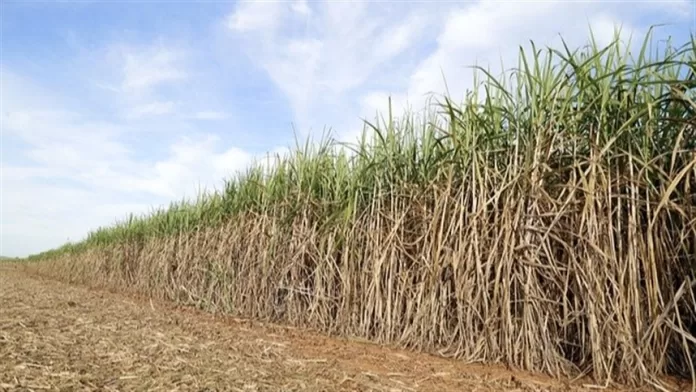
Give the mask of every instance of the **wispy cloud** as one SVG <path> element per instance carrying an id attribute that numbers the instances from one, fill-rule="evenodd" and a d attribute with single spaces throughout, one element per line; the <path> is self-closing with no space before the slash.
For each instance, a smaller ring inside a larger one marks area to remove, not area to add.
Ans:
<path id="1" fill-rule="evenodd" d="M 200 111 L 195 113 L 192 117 L 195 119 L 204 120 L 221 120 L 226 119 L 230 116 L 227 113 L 218 111 Z"/>
<path id="2" fill-rule="evenodd" d="M 155 115 L 153 116 L 168 114 L 173 112 L 177 105 L 178 104 L 170 100 L 165 102 L 154 102 L 146 104 L 136 106 L 131 109 L 129 113 L 129 118 L 136 118 L 151 115 Z"/>
<path id="3" fill-rule="evenodd" d="M 279 2 L 238 2 L 237 11 L 229 16 L 228 21 L 229 28 L 240 32 L 259 31 L 273 31 L 278 27 L 283 9 L 283 4 Z"/>
<path id="4" fill-rule="evenodd" d="M 658 14 L 667 19 L 686 10 L 684 1 L 664 4 L 664 9 L 658 11 L 654 5 L 640 3 L 628 9 L 622 4 L 572 3 L 562 1 L 514 2 L 481 1 L 456 4 L 409 5 L 332 2 L 311 3 L 311 12 L 294 15 L 292 9 L 276 5 L 272 13 L 264 13 L 264 8 L 241 5 L 231 13 L 230 19 L 255 19 L 264 15 L 273 29 L 247 29 L 241 37 L 247 52 L 287 97 L 301 130 L 317 129 L 330 124 L 340 133 L 354 135 L 359 127 L 358 117 L 372 117 L 376 111 L 384 112 L 389 95 L 397 112 L 407 108 L 421 109 L 431 93 L 441 94 L 449 90 L 455 99 L 463 97 L 465 90 L 472 87 L 474 73 L 469 67 L 475 65 L 490 66 L 492 71 L 500 71 L 501 60 L 505 67 L 514 67 L 519 46 L 532 40 L 539 45 L 560 45 L 559 34 L 572 45 L 582 45 L 588 37 L 588 27 L 592 27 L 600 44 L 607 44 L 613 37 L 614 27 L 620 24 L 624 36 L 642 34 L 647 26 L 646 14 L 651 16 L 649 23 L 659 23 Z"/>
<path id="5" fill-rule="evenodd" d="M 410 8 L 389 6 L 386 13 L 379 13 L 373 6 L 363 2 L 354 3 L 336 2 L 311 3 L 313 7 L 299 1 L 294 7 L 287 7 L 274 3 L 268 6 L 240 4 L 229 17 L 230 21 L 267 19 L 265 27 L 249 28 L 240 33 L 238 25 L 230 25 L 232 33 L 239 34 L 248 55 L 264 70 L 278 87 L 288 98 L 301 132 L 305 131 L 318 120 L 329 120 L 337 110 L 323 110 L 324 105 L 340 105 L 353 97 L 359 87 L 363 88 L 374 79 L 383 78 L 387 83 L 397 78 L 400 70 L 397 65 L 397 75 L 391 74 L 385 68 L 390 62 L 395 61 L 408 50 L 423 43 L 421 34 L 436 21 L 438 12 L 424 13 L 420 7 Z M 355 99 L 349 106 L 342 108 L 348 113 L 355 109 Z M 403 59 L 404 63 L 413 63 L 415 58 Z M 270 13 L 265 7 L 274 7 Z"/>
<path id="6" fill-rule="evenodd" d="M 138 47 L 134 48 L 130 47 L 121 46 L 114 49 L 116 51 L 118 58 L 122 63 L 122 71 L 123 77 L 121 85 L 122 91 L 127 92 L 139 92 L 149 90 L 165 83 L 183 80 L 187 77 L 187 73 L 182 67 L 182 63 L 184 56 L 183 52 L 160 46 L 144 47 Z"/>
<path id="7" fill-rule="evenodd" d="M 291 3 L 291 9 L 296 13 L 302 15 L 309 15 L 313 12 L 312 11 L 308 4 L 307 0 L 298 0 Z"/>
<path id="8" fill-rule="evenodd" d="M 178 103 L 174 101 L 158 101 L 140 104 L 138 99 L 125 99 L 129 106 L 126 116 L 118 116 L 110 120 L 99 119 L 99 115 L 68 104 L 74 101 L 68 93 L 55 91 L 3 66 L 1 75 L 2 101 L 3 156 L 9 147 L 13 159 L 3 161 L 3 176 L 2 255 L 24 255 L 59 245 L 68 239 L 77 240 L 96 227 L 109 224 L 131 212 L 144 212 L 155 206 L 168 204 L 171 200 L 195 196 L 200 189 L 219 189 L 225 178 L 231 176 L 251 163 L 254 155 L 241 148 L 222 144 L 219 136 L 201 129 L 184 136 L 180 134 L 162 134 L 154 138 L 140 129 L 150 126 L 140 120 L 173 113 Z M 134 78 L 124 77 L 124 84 L 149 89 L 166 82 L 161 78 Z M 228 113 L 216 111 L 200 111 L 193 114 L 194 119 L 225 120 Z M 175 129 L 185 116 L 168 122 Z"/>

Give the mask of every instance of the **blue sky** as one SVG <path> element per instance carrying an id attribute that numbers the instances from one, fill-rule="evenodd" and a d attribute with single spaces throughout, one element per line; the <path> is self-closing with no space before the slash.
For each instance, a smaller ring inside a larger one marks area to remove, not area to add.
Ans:
<path id="1" fill-rule="evenodd" d="M 678 43 L 685 43 L 696 29 L 694 1 L 665 1 L 581 2 L 557 1 L 365 2 L 288 0 L 257 2 L 217 2 L 151 1 L 111 2 L 3 1 L 2 6 L 2 57 L 0 61 L 2 141 L 2 203 L 0 255 L 24 256 L 83 238 L 91 229 L 109 224 L 131 212 L 146 212 L 152 207 L 195 195 L 200 187 L 219 187 L 224 179 L 270 152 L 282 151 L 295 141 L 295 131 L 302 138 L 332 127 L 334 137 L 352 142 L 361 128 L 361 118 L 373 118 L 376 111 L 383 111 L 391 95 L 397 111 L 406 107 L 422 108 L 428 93 L 444 92 L 443 73 L 452 97 L 461 97 L 472 82 L 472 72 L 465 67 L 476 64 L 515 66 L 518 47 L 532 40 L 539 45 L 559 45 L 559 34 L 574 47 L 585 43 L 591 26 L 600 42 L 608 42 L 619 24 L 624 38 L 633 35 L 637 43 L 650 25 L 668 23 L 656 32 L 658 39 L 670 36 Z"/>

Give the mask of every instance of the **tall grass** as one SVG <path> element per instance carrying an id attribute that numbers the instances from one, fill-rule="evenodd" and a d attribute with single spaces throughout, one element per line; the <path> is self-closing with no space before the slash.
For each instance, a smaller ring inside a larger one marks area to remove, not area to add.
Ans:
<path id="1" fill-rule="evenodd" d="M 370 123 L 360 143 L 346 148 L 329 139 L 300 146 L 268 167 L 258 166 L 227 182 L 224 191 L 94 231 L 85 241 L 35 256 L 42 271 L 74 281 L 126 288 L 212 310 L 317 328 L 331 333 L 359 336 L 473 361 L 504 362 L 524 369 L 558 375 L 591 374 L 598 382 L 657 383 L 664 374 L 695 378 L 696 353 L 696 106 L 694 102 L 696 42 L 654 51 L 650 32 L 636 55 L 618 41 L 601 48 L 593 41 L 579 50 L 520 50 L 518 66 L 499 77 L 478 68 L 479 84 L 460 105 L 445 98 L 423 116 L 411 114 Z"/>

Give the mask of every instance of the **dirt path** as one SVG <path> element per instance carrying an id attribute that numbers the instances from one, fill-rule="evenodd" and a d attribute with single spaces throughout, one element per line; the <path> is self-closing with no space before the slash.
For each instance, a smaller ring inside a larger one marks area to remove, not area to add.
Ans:
<path id="1" fill-rule="evenodd" d="M 72 286 L 26 274 L 12 265 L 0 265 L 0 390 L 129 390 L 330 391 L 516 391 L 582 391 L 590 389 L 490 366 L 466 365 L 457 361 L 324 336 L 295 329 L 220 317 L 104 291 Z"/>

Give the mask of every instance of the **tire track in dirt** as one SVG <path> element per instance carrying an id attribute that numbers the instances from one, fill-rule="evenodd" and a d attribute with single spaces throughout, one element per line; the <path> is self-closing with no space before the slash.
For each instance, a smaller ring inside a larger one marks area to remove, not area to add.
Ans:
<path id="1" fill-rule="evenodd" d="M 0 390 L 53 390 L 58 391 L 81 390 L 128 391 L 132 390 L 259 391 L 493 391 L 515 392 L 546 391 L 554 392 L 591 390 L 578 384 L 572 385 L 544 377 L 509 371 L 499 366 L 468 365 L 458 361 L 344 339 L 332 338 L 308 331 L 212 315 L 163 303 L 107 291 L 74 286 L 29 274 L 16 264 L 0 264 Z"/>

